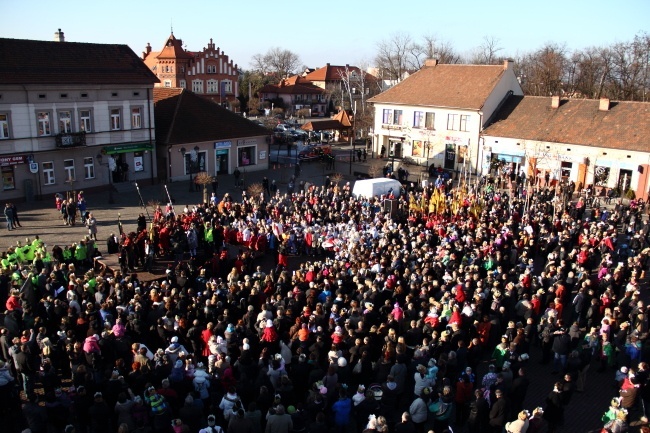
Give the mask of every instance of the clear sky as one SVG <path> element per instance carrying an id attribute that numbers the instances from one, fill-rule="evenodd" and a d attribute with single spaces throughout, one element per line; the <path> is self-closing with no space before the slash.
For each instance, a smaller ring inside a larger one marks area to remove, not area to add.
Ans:
<path id="1" fill-rule="evenodd" d="M 480 45 L 485 36 L 496 37 L 502 50 L 498 54 L 512 56 L 540 48 L 547 42 L 564 43 L 569 50 L 631 41 L 635 34 L 649 31 L 650 0 L 549 0 L 536 2 L 507 0 L 466 0 L 462 1 L 414 0 L 406 2 L 382 0 L 356 0 L 320 2 L 289 0 L 278 1 L 260 0 L 226 1 L 210 0 L 169 1 L 131 0 L 93 1 L 66 0 L 59 2 L 40 0 L 2 0 L 3 6 L 0 18 L 0 37 L 42 40 L 52 40 L 55 31 L 61 27 L 68 42 L 126 43 L 140 56 L 148 41 L 157 52 L 169 35 L 172 24 L 175 36 L 183 40 L 189 50 L 197 51 L 206 46 L 210 38 L 241 68 L 249 69 L 253 55 L 266 52 L 271 46 L 291 50 L 300 57 L 301 65 L 319 67 L 325 64 L 372 64 L 378 43 L 397 33 L 406 33 L 416 40 L 426 34 L 448 42 L 463 55 Z"/>

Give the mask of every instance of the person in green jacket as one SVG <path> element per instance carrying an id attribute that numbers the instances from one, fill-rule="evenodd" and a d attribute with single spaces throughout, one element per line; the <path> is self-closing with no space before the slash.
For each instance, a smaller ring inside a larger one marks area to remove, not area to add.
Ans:
<path id="1" fill-rule="evenodd" d="M 83 241 L 76 245 L 74 252 L 75 265 L 78 267 L 82 267 L 85 263 L 87 255 L 86 254 L 87 252 L 86 247 Z"/>
<path id="2" fill-rule="evenodd" d="M 70 246 L 68 247 L 67 247 L 62 251 L 63 255 L 64 263 L 67 264 L 71 263 L 73 251 L 72 248 L 74 247 Z"/>

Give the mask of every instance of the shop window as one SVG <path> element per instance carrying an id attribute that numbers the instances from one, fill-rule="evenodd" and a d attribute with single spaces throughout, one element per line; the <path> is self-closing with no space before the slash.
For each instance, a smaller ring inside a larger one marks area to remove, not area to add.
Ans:
<path id="1" fill-rule="evenodd" d="M 196 161 L 192 161 L 192 156 L 190 151 L 185 154 L 185 174 L 196 173 L 202 172 L 206 171 L 206 152 L 197 152 Z"/>
<path id="2" fill-rule="evenodd" d="M 238 149 L 238 166 L 243 167 L 256 164 L 255 159 L 256 150 L 256 146 L 249 146 L 247 147 L 242 147 Z"/>
<path id="3" fill-rule="evenodd" d="M 14 166 L 7 166 L 2 168 L 3 190 L 11 190 L 15 189 Z"/>
<path id="4" fill-rule="evenodd" d="M 569 178 L 571 175 L 572 167 L 572 163 L 570 162 L 565 162 L 565 161 L 561 163 L 561 177 L 564 179 Z"/>
<path id="5" fill-rule="evenodd" d="M 596 186 L 607 186 L 608 184 L 610 173 L 610 167 L 596 166 L 595 169 L 594 182 Z"/>
<path id="6" fill-rule="evenodd" d="M 415 157 L 423 157 L 423 142 L 420 140 L 414 140 L 412 143 L 412 156 Z"/>

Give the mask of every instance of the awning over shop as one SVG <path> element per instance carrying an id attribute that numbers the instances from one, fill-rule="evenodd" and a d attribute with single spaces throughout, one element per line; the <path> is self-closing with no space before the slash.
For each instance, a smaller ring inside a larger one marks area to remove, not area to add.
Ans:
<path id="1" fill-rule="evenodd" d="M 106 146 L 102 147 L 102 153 L 107 155 L 116 154 L 136 152 L 147 151 L 151 151 L 153 147 L 149 142 L 138 142 L 136 143 L 125 143 L 116 145 Z"/>

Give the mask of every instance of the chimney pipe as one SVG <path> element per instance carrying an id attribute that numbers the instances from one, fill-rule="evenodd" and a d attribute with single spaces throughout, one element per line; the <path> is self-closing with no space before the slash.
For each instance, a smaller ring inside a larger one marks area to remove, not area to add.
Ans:
<path id="1" fill-rule="evenodd" d="M 600 98 L 599 105 L 599 111 L 609 111 L 610 105 L 610 100 L 607 98 Z"/>
<path id="2" fill-rule="evenodd" d="M 558 109 L 560 105 L 560 96 L 558 95 L 554 96 L 552 96 L 551 104 L 551 108 L 556 109 Z"/>
<path id="3" fill-rule="evenodd" d="M 65 32 L 62 32 L 60 28 L 59 28 L 57 32 L 54 33 L 54 41 L 57 42 L 65 42 L 64 33 Z"/>

